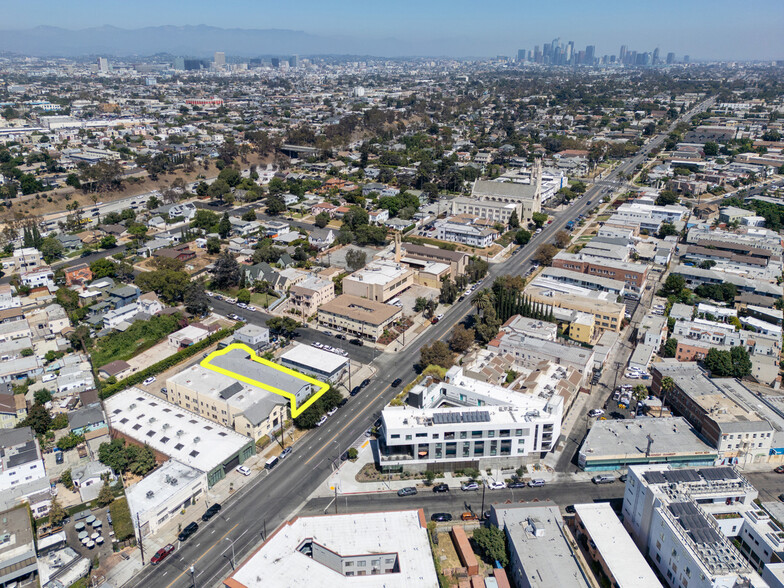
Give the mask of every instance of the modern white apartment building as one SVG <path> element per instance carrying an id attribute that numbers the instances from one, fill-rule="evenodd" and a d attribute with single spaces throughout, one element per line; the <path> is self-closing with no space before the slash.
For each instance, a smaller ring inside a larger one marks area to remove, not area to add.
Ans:
<path id="1" fill-rule="evenodd" d="M 35 481 L 46 476 L 42 455 L 37 441 L 32 431 L 28 426 L 16 429 L 7 429 L 0 431 L 0 491 L 7 491 L 19 486 Z"/>
<path id="2" fill-rule="evenodd" d="M 414 387 L 409 394 L 410 406 L 385 408 L 382 412 L 382 435 L 379 452 L 380 466 L 384 471 L 420 471 L 425 468 L 441 471 L 473 467 L 477 468 L 537 462 L 541 455 L 551 450 L 559 435 L 563 413 L 563 397 L 555 393 L 555 384 L 566 375 L 566 370 L 554 370 L 549 382 L 542 381 L 536 389 L 523 393 L 466 377 L 461 367 L 455 366 L 448 371 L 444 382 L 425 382 Z"/>
<path id="3" fill-rule="evenodd" d="M 752 588 L 768 586 L 728 538 L 737 535 L 745 524 L 743 516 L 732 514 L 752 507 L 758 492 L 744 477 L 731 467 L 710 467 L 698 469 L 680 469 L 665 465 L 629 467 L 622 508 L 624 525 L 643 553 L 647 555 L 672 588 L 719 588 L 741 586 Z"/>

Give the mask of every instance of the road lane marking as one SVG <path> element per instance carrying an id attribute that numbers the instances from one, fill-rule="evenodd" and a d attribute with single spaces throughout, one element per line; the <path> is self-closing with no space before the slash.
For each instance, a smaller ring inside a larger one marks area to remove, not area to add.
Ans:
<path id="1" fill-rule="evenodd" d="M 230 534 L 240 523 L 237 523 L 219 539 L 214 543 L 201 555 L 190 565 L 194 566 L 210 552 L 214 548 Z M 166 586 L 166 588 L 171 588 L 181 577 L 187 573 L 189 573 L 189 568 L 181 572 L 173 581 Z"/>

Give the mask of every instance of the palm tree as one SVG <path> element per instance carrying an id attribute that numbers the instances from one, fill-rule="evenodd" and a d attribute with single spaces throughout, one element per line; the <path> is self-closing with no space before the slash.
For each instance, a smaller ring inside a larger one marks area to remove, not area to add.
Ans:
<path id="1" fill-rule="evenodd" d="M 662 392 L 662 412 L 665 406 L 665 400 L 668 393 L 672 393 L 675 389 L 675 384 L 674 380 L 670 377 L 667 376 L 662 379 L 660 388 Z"/>
<path id="2" fill-rule="evenodd" d="M 489 308 L 493 307 L 494 301 L 492 292 L 487 289 L 482 289 L 476 294 L 472 300 L 472 305 L 479 311 L 483 313 Z"/>

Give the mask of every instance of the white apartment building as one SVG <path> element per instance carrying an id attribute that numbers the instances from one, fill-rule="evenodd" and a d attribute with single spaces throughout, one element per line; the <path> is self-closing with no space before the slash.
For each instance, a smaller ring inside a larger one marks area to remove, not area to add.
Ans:
<path id="1" fill-rule="evenodd" d="M 0 430 L 0 493 L 45 477 L 46 473 L 42 456 L 37 440 L 29 427 Z"/>
<path id="2" fill-rule="evenodd" d="M 629 467 L 622 508 L 624 525 L 642 552 L 647 555 L 672 588 L 727 588 L 737 586 L 760 588 L 768 586 L 728 538 L 725 529 L 734 537 L 746 524 L 742 515 L 732 515 L 751 507 L 758 493 L 743 476 L 730 467 L 710 467 L 698 469 L 685 469 L 673 468 L 669 465 L 641 465 Z"/>
<path id="3" fill-rule="evenodd" d="M 448 371 L 444 382 L 419 384 L 412 389 L 409 396 L 410 406 L 385 408 L 382 412 L 382 436 L 379 453 L 380 467 L 385 471 L 420 471 L 425 467 L 440 471 L 473 467 L 477 468 L 538 462 L 541 455 L 550 451 L 559 435 L 563 413 L 563 397 L 555 393 L 555 385 L 560 377 L 566 378 L 566 370 L 554 371 L 550 383 L 544 382 L 533 391 L 522 393 L 464 376 L 462 368 L 455 366 Z"/>

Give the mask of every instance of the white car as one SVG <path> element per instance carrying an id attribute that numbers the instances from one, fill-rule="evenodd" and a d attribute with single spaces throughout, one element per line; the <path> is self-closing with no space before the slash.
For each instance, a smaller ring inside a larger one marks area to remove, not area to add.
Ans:
<path id="1" fill-rule="evenodd" d="M 489 481 L 485 484 L 490 490 L 505 489 L 506 487 L 506 483 L 501 481 Z"/>
<path id="2" fill-rule="evenodd" d="M 316 426 L 319 427 L 326 423 L 328 418 L 325 414 L 325 416 L 322 416 L 320 420 L 316 423 Z"/>
<path id="3" fill-rule="evenodd" d="M 631 379 L 639 379 L 642 377 L 637 373 L 633 372 L 629 373 L 627 372 L 625 375 L 626 378 Z"/>
<path id="4" fill-rule="evenodd" d="M 443 313 L 436 316 L 436 317 L 439 321 L 443 319 L 444 317 Z"/>
<path id="5" fill-rule="evenodd" d="M 332 416 L 336 413 L 338 409 L 337 407 L 333 407 L 333 408 L 329 410 L 326 414 L 328 416 Z"/>
<path id="6" fill-rule="evenodd" d="M 588 416 L 591 417 L 596 417 L 600 416 L 604 414 L 604 410 L 600 409 L 593 409 L 588 412 Z"/>
<path id="7" fill-rule="evenodd" d="M 155 382 L 156 381 L 156 377 L 155 376 L 151 376 L 143 381 L 143 385 L 149 385 Z"/>
<path id="8" fill-rule="evenodd" d="M 247 308 L 247 310 L 254 312 L 258 311 L 258 308 L 252 305 L 248 305 Z"/>
<path id="9" fill-rule="evenodd" d="M 251 471 L 248 467 L 241 465 L 240 465 L 236 467 L 236 471 L 240 473 L 245 476 L 249 476 L 251 475 Z"/>

